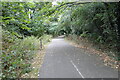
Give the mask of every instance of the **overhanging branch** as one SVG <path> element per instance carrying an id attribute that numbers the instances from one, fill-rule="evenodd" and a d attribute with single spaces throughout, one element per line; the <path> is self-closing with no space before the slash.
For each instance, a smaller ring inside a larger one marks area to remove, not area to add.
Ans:
<path id="1" fill-rule="evenodd" d="M 65 6 L 65 5 L 70 7 L 71 6 L 76 5 L 85 4 L 92 3 L 90 2 L 69 2 L 67 3 L 61 4 L 61 5 L 56 7 L 53 11 L 51 11 L 47 14 L 45 15 L 49 15 L 53 13 L 57 10 L 58 10 L 62 7 Z"/>

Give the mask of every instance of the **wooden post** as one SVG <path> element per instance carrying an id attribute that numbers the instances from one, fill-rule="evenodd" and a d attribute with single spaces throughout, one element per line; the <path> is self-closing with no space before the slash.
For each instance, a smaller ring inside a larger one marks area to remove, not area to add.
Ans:
<path id="1" fill-rule="evenodd" d="M 42 38 L 40 38 L 40 49 L 42 49 Z"/>

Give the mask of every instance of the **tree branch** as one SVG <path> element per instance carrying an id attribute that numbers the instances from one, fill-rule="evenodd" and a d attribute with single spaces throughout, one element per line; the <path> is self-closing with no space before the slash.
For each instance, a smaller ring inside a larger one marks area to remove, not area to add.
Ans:
<path id="1" fill-rule="evenodd" d="M 67 3 L 61 4 L 61 5 L 57 7 L 52 11 L 47 14 L 48 15 L 49 15 L 53 13 L 57 10 L 63 6 L 67 5 L 67 6 L 71 7 L 70 6 L 83 4 L 92 3 L 90 2 L 83 2 L 85 3 L 81 2 L 83 3 L 79 2 L 69 2 Z"/>

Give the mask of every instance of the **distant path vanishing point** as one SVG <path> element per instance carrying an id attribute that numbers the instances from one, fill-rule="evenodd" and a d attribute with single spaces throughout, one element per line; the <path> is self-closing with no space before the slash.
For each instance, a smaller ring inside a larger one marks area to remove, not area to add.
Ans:
<path id="1" fill-rule="evenodd" d="M 83 49 L 77 48 L 71 45 L 62 38 L 55 38 L 55 40 L 54 38 L 50 44 L 49 44 L 47 49 L 46 50 L 46 54 L 42 65 L 39 72 L 39 78 L 118 78 L 118 71 L 113 69 L 109 67 L 104 65 L 102 61 L 101 61 L 97 55 L 90 54 L 85 52 Z"/>

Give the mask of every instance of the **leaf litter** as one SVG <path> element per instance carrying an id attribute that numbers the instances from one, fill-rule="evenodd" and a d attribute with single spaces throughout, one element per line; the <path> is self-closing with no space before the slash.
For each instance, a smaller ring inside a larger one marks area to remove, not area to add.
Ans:
<path id="1" fill-rule="evenodd" d="M 72 40 L 68 38 L 66 39 L 71 45 L 75 45 L 74 46 L 82 49 L 86 52 L 90 54 L 95 54 L 99 55 L 100 59 L 101 60 L 102 60 L 105 66 L 110 66 L 112 68 L 120 70 L 119 67 L 119 61 L 114 59 L 115 58 L 111 57 L 107 54 L 108 53 L 101 49 L 96 49 L 92 43 L 85 39 L 81 38 L 79 39 L 79 43 L 77 43 L 77 42 Z M 116 56 L 113 54 L 114 57 L 118 57 Z M 114 53 L 110 51 L 109 53 Z"/>

